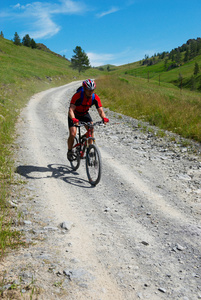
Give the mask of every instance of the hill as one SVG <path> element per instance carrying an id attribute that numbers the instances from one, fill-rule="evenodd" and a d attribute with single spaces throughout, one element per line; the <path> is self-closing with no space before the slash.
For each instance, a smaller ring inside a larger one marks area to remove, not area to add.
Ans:
<path id="1" fill-rule="evenodd" d="M 154 80 L 158 82 L 158 83 L 163 82 L 170 83 L 180 88 L 186 88 L 195 91 L 201 91 L 201 38 L 191 39 L 181 46 L 171 50 L 170 52 L 164 52 L 156 54 L 150 58 L 145 55 L 145 58 L 140 61 L 121 66 L 116 68 L 115 73 L 122 76 L 126 75 L 128 76 L 144 78 L 148 80 Z M 199 65 L 198 66 L 198 71 L 195 75 L 195 64 Z"/>
<path id="2" fill-rule="evenodd" d="M 63 56 L 61 56 L 61 55 L 56 53 L 52 51 L 48 48 L 47 47 L 47 46 L 41 43 L 37 43 L 36 46 L 37 49 L 42 50 L 46 52 L 52 53 L 52 54 L 57 56 L 58 57 L 63 58 L 61 59 L 66 59 L 68 61 L 70 61 Z"/>
<path id="3" fill-rule="evenodd" d="M 164 130 L 172 131 L 184 137 L 196 140 L 201 142 L 201 74 L 201 39 L 190 40 L 182 46 L 174 49 L 169 53 L 165 52 L 157 54 L 150 58 L 146 56 L 144 60 L 117 67 L 113 71 L 107 72 L 107 77 L 100 78 L 97 85 L 100 96 L 105 99 L 104 106 L 108 106 L 112 110 L 135 118 L 144 121 L 148 121 L 150 125 L 155 125 Z M 195 70 L 197 65 L 197 73 Z"/>
<path id="4" fill-rule="evenodd" d="M 118 68 L 114 65 L 108 64 L 107 65 L 103 65 L 95 68 L 101 71 L 108 71 L 109 72 L 117 69 Z"/>
<path id="5" fill-rule="evenodd" d="M 33 49 L 23 46 L 16 46 L 10 41 L 0 37 L 0 61 L 1 65 L 0 72 L 0 82 L 5 84 L 12 83 L 17 83 L 20 79 L 35 78 L 39 78 L 44 79 L 48 77 L 65 76 L 72 76 L 74 72 L 70 68 L 70 63 L 66 59 L 57 56 L 50 51 L 46 51 L 42 51 L 38 49 Z M 46 48 L 43 46 L 43 50 Z"/>

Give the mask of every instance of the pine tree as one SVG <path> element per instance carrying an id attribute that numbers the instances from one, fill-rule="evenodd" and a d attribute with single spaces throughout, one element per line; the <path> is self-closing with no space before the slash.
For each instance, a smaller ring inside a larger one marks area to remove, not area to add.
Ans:
<path id="1" fill-rule="evenodd" d="M 30 42 L 30 47 L 33 49 L 37 48 L 37 45 L 33 38 L 32 38 Z"/>
<path id="2" fill-rule="evenodd" d="M 30 47 L 31 45 L 31 39 L 29 35 L 27 34 L 23 37 L 22 42 L 22 44 L 27 47 Z"/>
<path id="3" fill-rule="evenodd" d="M 181 52 L 178 50 L 176 54 L 175 60 L 177 64 L 180 64 L 181 62 Z"/>
<path id="4" fill-rule="evenodd" d="M 187 47 L 186 50 L 184 58 L 184 62 L 185 62 L 189 61 L 189 57 L 190 55 L 189 51 L 189 47 Z"/>
<path id="5" fill-rule="evenodd" d="M 1 30 L 0 37 L 4 38 L 4 35 L 2 31 Z"/>
<path id="6" fill-rule="evenodd" d="M 76 54 L 71 58 L 71 66 L 73 69 L 77 69 L 79 73 L 83 71 L 83 72 L 89 68 L 90 68 L 90 64 L 89 59 L 87 55 L 84 51 L 80 46 L 76 46 L 76 48 L 72 51 Z"/>
<path id="7" fill-rule="evenodd" d="M 194 42 L 191 42 L 190 47 L 190 57 L 193 58 L 197 55 L 197 45 L 196 41 L 192 41 Z"/>
<path id="8" fill-rule="evenodd" d="M 19 36 L 17 32 L 15 32 L 13 42 L 15 45 L 21 45 L 20 37 Z"/>
<path id="9" fill-rule="evenodd" d="M 195 62 L 194 69 L 194 75 L 197 75 L 199 72 L 199 66 L 197 62 Z"/>

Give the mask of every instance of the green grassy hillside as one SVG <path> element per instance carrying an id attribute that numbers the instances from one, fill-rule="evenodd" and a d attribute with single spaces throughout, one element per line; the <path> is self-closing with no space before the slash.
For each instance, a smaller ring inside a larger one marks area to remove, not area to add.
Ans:
<path id="1" fill-rule="evenodd" d="M 182 62 L 179 67 L 176 67 L 172 69 L 168 70 L 173 63 L 170 59 L 162 59 L 157 63 L 149 66 L 145 65 L 142 65 L 142 62 L 137 62 L 125 65 L 119 67 L 113 71 L 114 74 L 126 77 L 127 76 L 139 77 L 141 78 L 154 80 L 159 83 L 159 82 L 171 83 L 178 87 L 187 88 L 187 89 L 201 91 L 201 55 L 197 55 L 196 57 L 189 61 L 185 63 Z M 200 68 L 200 71 L 195 77 L 194 72 L 195 62 L 197 62 Z M 180 81 L 182 77 L 182 82 Z"/>
<path id="2" fill-rule="evenodd" d="M 15 46 L 12 42 L 5 39 L 0 38 L 0 62 L 1 66 L 0 71 L 0 80 L 1 84 L 17 83 L 22 79 L 33 77 L 44 79 L 48 76 L 49 77 L 61 75 L 70 75 L 69 64 L 67 60 L 63 59 L 59 59 L 55 56 L 47 52 L 22 46 Z"/>
<path id="3" fill-rule="evenodd" d="M 198 54 L 201 52 L 197 47 L 197 52 L 187 62 L 183 62 L 187 52 L 181 50 L 189 47 L 188 43 L 177 49 L 170 51 L 177 53 L 180 49 L 180 64 L 172 60 L 170 53 L 164 52 L 164 55 L 160 55 L 140 61 L 120 66 L 109 72 L 107 77 L 99 79 L 98 84 L 98 91 L 105 100 L 103 104 L 111 109 L 141 120 L 147 121 L 151 124 L 163 129 L 167 129 L 179 134 L 184 137 L 192 139 L 201 142 L 201 55 Z M 199 65 L 199 72 L 194 75 L 195 63 Z"/>
<path id="4" fill-rule="evenodd" d="M 171 131 L 177 133 L 186 138 L 191 138 L 200 142 L 201 142 L 201 94 L 196 92 L 192 92 L 188 90 L 184 90 L 180 91 L 180 89 L 169 83 L 161 83 L 160 86 L 153 80 L 149 80 L 130 76 L 122 77 L 113 74 L 97 79 L 98 93 L 103 101 L 104 105 L 112 110 L 135 118 L 143 121 L 147 121 L 152 125 L 154 125 L 162 129 Z"/>

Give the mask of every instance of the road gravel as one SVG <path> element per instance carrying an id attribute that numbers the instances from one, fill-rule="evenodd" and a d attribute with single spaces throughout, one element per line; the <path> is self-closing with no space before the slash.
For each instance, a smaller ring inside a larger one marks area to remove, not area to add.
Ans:
<path id="1" fill-rule="evenodd" d="M 70 99 L 81 82 L 73 82 L 64 86 L 48 90 L 33 96 L 21 114 L 17 126 L 18 137 L 16 138 L 15 151 L 16 179 L 23 183 L 14 187 L 10 203 L 13 208 L 18 208 L 18 216 L 12 227 L 22 230 L 29 246 L 10 253 L 2 263 L 1 272 L 5 270 L 4 298 L 8 297 L 14 284 L 20 291 L 20 295 L 16 293 L 16 299 L 30 299 L 30 295 L 35 299 L 111 299 L 132 299 L 165 299 L 188 300 L 201 299 L 201 167 L 200 144 L 187 141 L 176 135 L 114 112 L 104 109 L 110 120 L 108 125 L 95 128 L 96 142 L 101 152 L 103 167 L 101 182 L 95 187 L 91 186 L 87 178 L 84 159 L 77 171 L 73 172 L 66 158 L 67 147 L 66 142 L 68 134 L 67 115 Z M 94 120 L 99 120 L 98 112 L 92 108 L 91 113 Z"/>

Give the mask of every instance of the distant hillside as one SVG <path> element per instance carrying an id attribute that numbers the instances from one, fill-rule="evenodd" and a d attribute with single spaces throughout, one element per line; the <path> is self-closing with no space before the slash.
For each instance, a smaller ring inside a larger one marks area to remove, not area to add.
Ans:
<path id="1" fill-rule="evenodd" d="M 117 69 L 118 68 L 114 65 L 108 64 L 107 65 L 103 65 L 96 68 L 101 71 L 109 71 L 107 72 L 112 71 L 113 71 Z"/>
<path id="2" fill-rule="evenodd" d="M 38 43 L 36 44 L 37 48 L 37 49 L 42 50 L 46 52 L 52 53 L 52 54 L 57 56 L 58 57 L 62 58 L 63 60 L 63 58 L 67 60 L 68 61 L 70 60 L 66 59 L 63 55 L 62 57 L 61 55 L 56 53 L 52 51 L 43 44 L 42 43 Z"/>
<path id="3" fill-rule="evenodd" d="M 164 52 L 156 54 L 151 57 L 146 56 L 141 61 L 132 63 L 118 67 L 114 72 L 123 75 L 127 76 L 131 76 L 143 78 L 147 78 L 147 80 L 156 80 L 160 85 L 160 82 L 164 82 L 171 83 L 175 85 L 180 88 L 185 88 L 196 91 L 201 91 L 201 37 L 196 39 L 191 39 L 181 46 L 172 50 L 169 52 Z"/>
<path id="4" fill-rule="evenodd" d="M 180 88 L 185 88 L 196 91 L 201 91 L 201 38 L 190 39 L 185 43 L 183 45 L 171 50 L 170 52 L 164 51 L 165 52 L 155 54 L 151 57 L 145 54 L 145 58 L 140 61 L 120 66 L 116 66 L 109 64 L 89 69 L 84 76 L 93 76 L 100 74 L 110 73 L 110 75 L 115 74 L 126 77 L 130 76 L 134 77 L 147 78 L 147 80 L 154 80 L 159 82 L 157 83 L 164 82 L 171 83 Z M 21 78 L 37 77 L 38 78 L 48 78 L 58 76 L 63 76 L 78 77 L 78 73 L 70 68 L 70 64 L 69 60 L 54 52 L 41 43 L 36 44 L 36 48 L 32 49 L 24 46 L 16 46 L 10 41 L 0 36 L 0 56 L 1 62 L 0 77 L 1 83 L 15 82 Z"/>
<path id="5" fill-rule="evenodd" d="M 41 50 L 43 47 L 43 51 L 38 49 L 34 49 L 24 46 L 18 46 L 14 45 L 12 41 L 0 37 L 0 80 L 1 84 L 14 83 L 18 82 L 20 79 L 24 79 L 34 77 L 41 78 L 41 79 L 49 77 L 62 76 L 72 76 L 77 73 L 70 68 L 70 62 L 58 55 L 56 55 L 46 47 L 40 44 Z"/>
<path id="6" fill-rule="evenodd" d="M 47 78 L 66 77 L 72 80 L 77 79 L 81 76 L 88 77 L 94 77 L 98 74 L 101 74 L 99 70 L 92 68 L 83 74 L 79 76 L 78 71 L 74 70 L 70 67 L 70 62 L 65 58 L 49 49 L 44 45 L 39 43 L 35 49 L 21 45 L 17 46 L 11 41 L 4 38 L 0 36 L 0 84 L 16 83 L 20 80 L 31 78 L 45 79 Z"/>
<path id="7" fill-rule="evenodd" d="M 162 60 L 166 59 L 166 70 L 168 71 L 174 68 L 179 67 L 182 63 L 186 63 L 191 60 L 200 55 L 201 55 L 201 38 L 196 38 L 198 39 L 190 39 L 184 44 L 183 45 L 173 49 L 169 52 L 165 52 L 165 51 L 161 53 L 155 54 L 150 58 L 146 55 L 145 54 L 145 59 L 142 60 L 142 65 L 145 65 L 150 66 L 156 64 Z M 169 59 L 170 63 L 168 64 L 167 62 Z"/>

